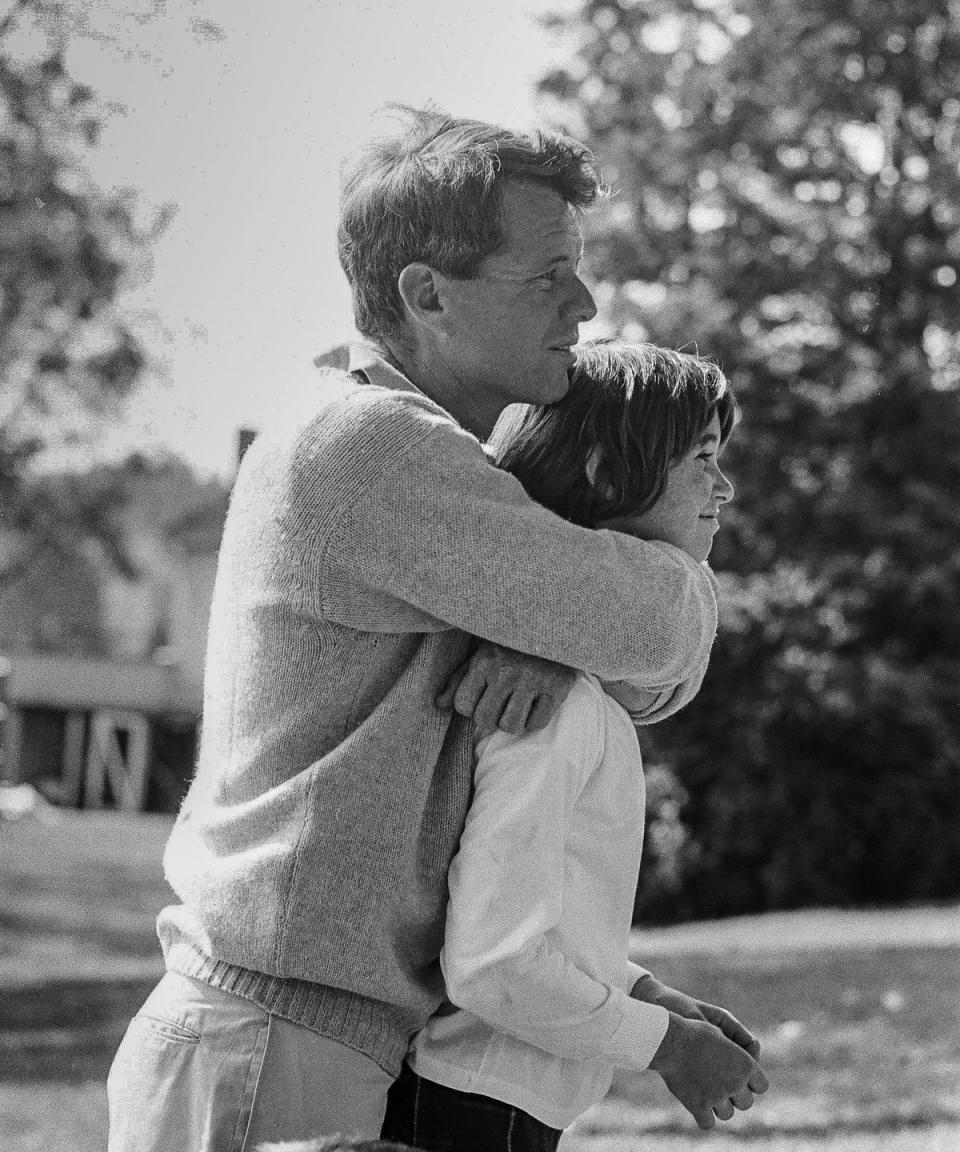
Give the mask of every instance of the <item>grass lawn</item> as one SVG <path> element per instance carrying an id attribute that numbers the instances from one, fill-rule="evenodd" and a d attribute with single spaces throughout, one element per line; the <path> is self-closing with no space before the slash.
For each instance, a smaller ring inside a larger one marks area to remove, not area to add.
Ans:
<path id="1" fill-rule="evenodd" d="M 960 1152 L 960 906 L 875 912 L 806 912 L 689 925 L 637 935 L 635 955 L 662 979 L 729 1007 L 760 1034 L 772 1090 L 754 1109 L 711 1133 L 702 1135 L 654 1076 L 618 1080 L 610 1096 L 565 1135 L 562 1152 L 693 1152 L 754 1152 Z M 71 812 L 50 823 L 0 823 L 0 1147 L 5 1152 L 103 1152 L 106 1142 L 105 1075 L 127 1021 L 161 971 L 152 920 L 167 896 L 158 865 L 169 819 Z"/>

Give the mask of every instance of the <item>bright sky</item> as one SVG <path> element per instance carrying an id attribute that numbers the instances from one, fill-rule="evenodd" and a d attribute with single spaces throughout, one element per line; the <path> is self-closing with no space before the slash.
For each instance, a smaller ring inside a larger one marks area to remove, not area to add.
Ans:
<path id="1" fill-rule="evenodd" d="M 231 472 L 239 426 L 262 427 L 289 403 L 298 403 L 317 382 L 311 357 L 350 337 L 352 326 L 348 289 L 335 256 L 337 170 L 340 157 L 369 130 L 371 111 L 391 99 L 418 104 L 430 99 L 454 113 L 526 127 L 536 122 L 534 83 L 551 62 L 569 57 L 570 47 L 536 24 L 534 13 L 569 8 L 571 0 L 489 0 L 478 6 L 439 0 L 292 0 L 271 4 L 216 0 L 169 4 L 162 0 L 75 0 L 87 12 L 91 30 L 108 37 L 75 37 L 67 60 L 76 77 L 91 84 L 109 109 L 103 137 L 90 168 L 101 185 L 137 189 L 145 223 L 166 202 L 176 203 L 176 213 L 153 248 L 152 268 L 122 298 L 123 307 L 156 364 L 129 408 L 125 440 L 169 445 L 204 469 Z"/>

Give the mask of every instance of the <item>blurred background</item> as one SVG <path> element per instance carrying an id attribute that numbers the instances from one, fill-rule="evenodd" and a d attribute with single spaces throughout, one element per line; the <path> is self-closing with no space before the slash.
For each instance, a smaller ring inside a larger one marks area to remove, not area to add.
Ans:
<path id="1" fill-rule="evenodd" d="M 601 309 L 583 336 L 620 334 L 715 356 L 733 383 L 744 416 L 724 460 L 737 491 L 712 557 L 723 588 L 722 626 L 704 691 L 681 716 L 642 734 L 651 812 L 636 912 L 638 956 L 657 956 L 657 973 L 724 1002 L 760 1029 L 776 1086 L 765 1103 L 699 1148 L 763 1138 L 773 1149 L 960 1149 L 960 24 L 956 0 L 580 0 L 490 1 L 478 15 L 435 0 L 372 4 L 293 0 L 281 9 L 208 0 L 0 0 L 0 1130 L 12 1150 L 103 1147 L 103 1077 L 123 1027 L 159 971 L 152 917 L 166 899 L 158 854 L 193 767 L 208 603 L 232 477 L 245 445 L 272 417 L 316 394 L 316 361 L 336 363 L 352 333 L 350 299 L 334 250 L 338 161 L 373 128 L 384 101 L 435 102 L 453 113 L 524 126 L 562 127 L 594 146 L 614 194 L 585 218 L 586 277 Z M 693 1147 L 690 1125 L 657 1086 L 626 1084 L 564 1139 L 563 1147 Z"/>

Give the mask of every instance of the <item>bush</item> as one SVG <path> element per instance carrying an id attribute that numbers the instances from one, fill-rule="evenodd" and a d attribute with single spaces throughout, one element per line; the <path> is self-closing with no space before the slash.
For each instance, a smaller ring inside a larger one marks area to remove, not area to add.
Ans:
<path id="1" fill-rule="evenodd" d="M 645 919 L 666 921 L 823 904 L 860 905 L 955 897 L 960 886 L 960 717 L 950 685 L 956 682 L 956 665 L 944 658 L 924 666 L 860 644 L 848 611 L 839 611 L 837 584 L 812 582 L 796 567 L 783 565 L 767 577 L 724 578 L 726 608 L 710 671 L 699 698 L 677 717 L 647 732 L 647 760 L 656 759 L 650 818 L 654 830 L 666 811 L 684 826 L 667 869 L 655 831 L 642 872 L 636 910 Z"/>

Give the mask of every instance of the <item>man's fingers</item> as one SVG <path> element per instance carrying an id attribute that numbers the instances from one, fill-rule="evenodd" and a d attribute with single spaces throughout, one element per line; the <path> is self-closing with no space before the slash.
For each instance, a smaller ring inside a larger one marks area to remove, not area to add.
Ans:
<path id="1" fill-rule="evenodd" d="M 748 1088 L 755 1094 L 763 1094 L 769 1089 L 769 1082 L 763 1070 L 758 1066 L 752 1072 L 748 1079 L 747 1084 Z"/>
<path id="2" fill-rule="evenodd" d="M 528 718 L 531 711 L 532 695 L 523 693 L 518 689 L 509 696 L 496 723 L 501 730 L 514 734 L 521 734 L 528 726 Z"/>
<path id="3" fill-rule="evenodd" d="M 752 1092 L 749 1088 L 745 1087 L 730 1097 L 730 1100 L 734 1108 L 745 1111 L 752 1107 L 754 1100 L 754 1096 Z"/>
<path id="4" fill-rule="evenodd" d="M 455 710 L 462 716 L 473 719 L 478 732 L 485 735 L 497 728 L 515 734 L 542 729 L 548 723 L 571 687 L 576 675 L 573 670 L 544 659 L 518 653 L 482 640 L 471 656 L 451 674 L 435 699 L 438 708 Z"/>
<path id="5" fill-rule="evenodd" d="M 540 694 L 534 703 L 527 720 L 526 731 L 538 731 L 546 727 L 555 714 L 561 702 L 558 698 L 548 694 Z"/>
<path id="6" fill-rule="evenodd" d="M 465 663 L 461 665 L 452 673 L 441 691 L 436 698 L 435 702 L 437 707 L 446 710 L 453 709 L 456 694 L 467 673 L 469 665 Z"/>
<path id="7" fill-rule="evenodd" d="M 458 704 L 457 711 L 467 717 L 472 716 L 477 736 L 486 736 L 496 731 L 499 725 L 503 706 L 502 699 L 499 695 L 493 695 L 488 685 L 482 696 L 471 710 L 462 712 Z"/>
<path id="8" fill-rule="evenodd" d="M 714 1106 L 713 1111 L 717 1118 L 723 1121 L 728 1121 L 734 1116 L 734 1107 L 731 1100 L 727 1099 Z"/>
<path id="9" fill-rule="evenodd" d="M 712 1129 L 716 1124 L 716 1119 L 712 1109 L 708 1108 L 691 1112 L 697 1124 L 701 1129 L 706 1130 Z"/>
<path id="10" fill-rule="evenodd" d="M 480 721 L 476 713 L 485 694 L 487 686 L 485 679 L 472 670 L 459 682 L 453 700 L 453 706 L 458 714 L 468 718 L 473 716 L 479 725 Z M 497 717 L 494 717 L 491 727 L 495 727 Z"/>

